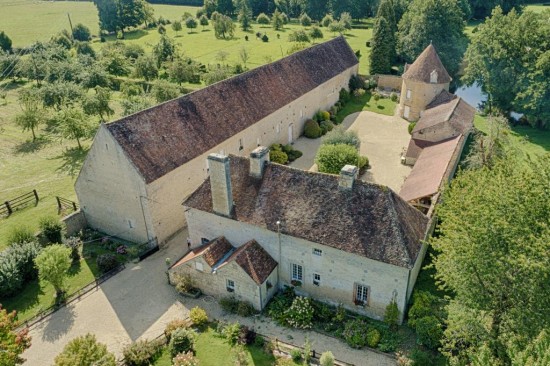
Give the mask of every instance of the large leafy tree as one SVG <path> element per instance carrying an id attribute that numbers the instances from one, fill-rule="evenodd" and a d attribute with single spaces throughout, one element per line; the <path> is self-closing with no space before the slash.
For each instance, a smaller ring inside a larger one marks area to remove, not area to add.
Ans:
<path id="1" fill-rule="evenodd" d="M 467 38 L 464 33 L 465 25 L 462 12 L 456 0 L 413 0 L 398 25 L 398 33 L 397 52 L 408 62 L 413 62 L 416 58 L 429 44 L 433 43 L 447 71 L 452 75 L 456 75 L 467 45 Z"/>
<path id="2" fill-rule="evenodd" d="M 374 24 L 373 31 L 373 36 L 371 42 L 372 49 L 369 56 L 370 60 L 370 74 L 388 74 L 391 70 L 392 64 L 395 54 L 395 36 L 388 21 L 383 17 L 377 17 Z"/>
<path id="3" fill-rule="evenodd" d="M 461 172 L 445 192 L 443 202 L 437 210 L 441 222 L 438 237 L 432 239 L 431 243 L 438 253 L 434 261 L 438 279 L 444 288 L 454 294 L 454 299 L 449 307 L 448 328 L 445 332 L 444 348 L 451 357 L 466 358 L 484 344 L 489 348 L 491 357 L 509 365 L 509 350 L 512 344 L 522 344 L 534 338 L 544 329 L 550 326 L 550 229 L 550 154 L 534 162 L 516 161 L 509 159 L 498 162 L 491 168 L 487 167 Z"/>
<path id="4" fill-rule="evenodd" d="M 6 35 L 4 31 L 0 31 L 0 50 L 6 51 L 7 52 L 11 52 L 12 46 L 12 40 Z"/>
<path id="5" fill-rule="evenodd" d="M 238 22 L 240 23 L 242 31 L 247 31 L 251 29 L 252 25 L 251 26 L 252 20 L 252 12 L 248 4 L 248 0 L 242 0 L 239 6 Z"/>
<path id="6" fill-rule="evenodd" d="M 63 293 L 63 285 L 67 276 L 67 273 L 71 265 L 71 249 L 61 244 L 53 244 L 43 249 L 39 255 L 35 259 L 35 263 L 39 273 L 39 278 L 44 281 L 51 283 L 55 290 L 58 297 Z"/>
<path id="7" fill-rule="evenodd" d="M 86 335 L 75 338 L 65 346 L 62 352 L 56 356 L 54 364 L 56 366 L 71 366 L 75 365 L 86 366 L 116 366 L 116 361 L 115 356 L 107 350 L 107 347 L 103 344 L 97 341 L 94 335 L 88 333 Z"/>
<path id="8" fill-rule="evenodd" d="M 30 345 L 31 338 L 28 334 L 28 329 L 24 329 L 20 331 L 16 331 L 15 329 L 18 325 L 15 312 L 8 313 L 4 308 L 3 310 L 0 304 L 0 365 L 16 365 L 21 364 L 25 361 L 20 356 Z"/>
<path id="9" fill-rule="evenodd" d="M 254 17 L 255 17 L 261 13 L 264 13 L 269 14 L 273 12 L 275 5 L 274 1 L 272 0 L 240 0 L 243 1 L 248 1 L 250 7 L 252 11 Z"/>
<path id="10" fill-rule="evenodd" d="M 59 111 L 56 117 L 58 130 L 64 138 L 77 140 L 78 149 L 82 151 L 81 139 L 89 137 L 92 131 L 88 116 L 84 112 L 81 108 L 75 107 L 66 107 Z"/>
<path id="11" fill-rule="evenodd" d="M 478 27 L 478 32 L 473 35 L 465 57 L 467 66 L 463 80 L 468 84 L 479 83 L 489 96 L 489 102 L 504 112 L 515 111 L 525 113 L 532 125 L 541 126 L 550 126 L 550 105 L 548 101 L 550 97 L 550 24 L 548 20 L 550 16 L 550 11 L 546 11 L 540 14 L 525 12 L 521 15 L 513 10 L 505 16 L 501 8 L 496 8 L 493 12 L 492 17 Z"/>
<path id="12" fill-rule="evenodd" d="M 217 2 L 216 11 L 217 11 L 222 14 L 229 15 L 229 16 L 233 14 L 235 10 L 235 7 L 232 0 L 217 0 Z"/>
<path id="13" fill-rule="evenodd" d="M 499 6 L 503 9 L 504 13 L 507 13 L 513 9 L 517 10 L 521 10 L 523 5 L 527 1 L 523 0 L 468 0 L 469 2 L 473 17 L 477 19 L 482 19 L 490 15 L 492 11 L 495 7 Z"/>
<path id="14" fill-rule="evenodd" d="M 304 12 L 308 14 L 312 19 L 317 20 L 321 20 L 330 10 L 330 0 L 304 0 Z"/>
<path id="15" fill-rule="evenodd" d="M 98 10 L 101 29 L 110 32 L 119 31 L 123 33 L 126 28 L 130 27 L 134 27 L 145 22 L 150 16 L 150 9 L 147 8 L 147 3 L 142 0 L 93 0 Z"/>
<path id="16" fill-rule="evenodd" d="M 46 120 L 45 112 L 40 99 L 39 90 L 32 88 L 30 89 L 22 89 L 19 94 L 19 102 L 22 112 L 15 117 L 15 123 L 25 131 L 31 130 L 33 141 L 36 141 L 36 129 Z"/>

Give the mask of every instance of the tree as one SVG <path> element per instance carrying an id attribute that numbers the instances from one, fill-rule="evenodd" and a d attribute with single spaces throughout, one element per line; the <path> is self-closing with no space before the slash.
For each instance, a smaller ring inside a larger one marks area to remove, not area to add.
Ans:
<path id="1" fill-rule="evenodd" d="M 115 356 L 107 350 L 107 347 L 103 344 L 98 342 L 95 336 L 89 333 L 85 335 L 75 338 L 66 345 L 61 353 L 56 356 L 54 366 L 71 366 L 75 365 L 86 366 L 116 366 L 116 361 Z"/>
<path id="2" fill-rule="evenodd" d="M 361 168 L 365 166 L 366 162 L 364 159 L 359 156 L 357 149 L 353 146 L 345 144 L 322 144 L 315 158 L 315 162 L 319 168 L 319 172 L 334 174 L 339 174 L 342 168 L 346 165 L 353 165 Z"/>
<path id="3" fill-rule="evenodd" d="M 250 53 L 248 51 L 244 46 L 239 52 L 239 56 L 243 63 L 245 67 L 250 57 Z"/>
<path id="4" fill-rule="evenodd" d="M 377 17 L 373 27 L 373 35 L 371 41 L 372 50 L 369 56 L 370 62 L 370 74 L 389 74 L 391 70 L 392 65 L 395 55 L 395 38 L 389 23 L 384 17 Z"/>
<path id="5" fill-rule="evenodd" d="M 169 60 L 172 61 L 176 55 L 176 46 L 173 40 L 166 35 L 162 35 L 159 41 L 153 48 L 153 53 L 157 61 L 157 67 L 160 67 L 162 63 Z"/>
<path id="6" fill-rule="evenodd" d="M 102 122 L 107 121 L 105 117 L 109 117 L 114 114 L 114 110 L 110 107 L 109 103 L 111 98 L 111 91 L 107 88 L 96 86 L 94 95 L 88 95 L 83 103 L 83 109 L 86 114 L 91 115 L 99 115 Z"/>
<path id="7" fill-rule="evenodd" d="M 78 145 L 78 149 L 82 151 L 82 148 L 80 140 L 90 136 L 91 128 L 88 117 L 81 108 L 75 107 L 66 107 L 59 111 L 56 117 L 57 125 L 59 131 L 64 138 L 75 139 Z"/>
<path id="8" fill-rule="evenodd" d="M 168 67 L 168 71 L 169 79 L 174 82 L 180 84 L 184 82 L 191 82 L 196 79 L 196 74 L 198 77 L 199 71 L 199 67 L 197 63 L 190 59 L 176 58 Z"/>
<path id="9" fill-rule="evenodd" d="M 547 21 L 549 12 L 538 14 L 531 12 L 526 12 L 520 15 L 513 10 L 505 16 L 501 8 L 496 8 L 491 17 L 478 26 L 478 31 L 472 35 L 472 39 L 465 56 L 467 66 L 463 80 L 468 85 L 479 83 L 488 95 L 490 108 L 495 107 L 507 114 L 512 110 L 525 113 L 529 122 L 535 126 L 546 127 L 550 126 L 550 105 L 547 101 L 550 96 L 550 55 L 547 46 L 540 40 L 547 39 L 550 34 L 550 25 Z"/>
<path id="10" fill-rule="evenodd" d="M 340 22 L 343 23 L 344 27 L 349 30 L 352 28 L 352 18 L 349 12 L 342 12 L 340 16 Z"/>
<path id="11" fill-rule="evenodd" d="M 31 338 L 28 334 L 28 329 L 26 328 L 20 331 L 16 331 L 16 329 L 19 324 L 16 319 L 16 313 L 15 311 L 8 313 L 6 309 L 2 309 L 1 304 L 0 306 L 0 365 L 14 365 L 21 364 L 25 361 L 20 356 L 24 351 L 30 347 L 31 343 Z"/>
<path id="12" fill-rule="evenodd" d="M 197 20 L 195 18 L 191 17 L 188 17 L 185 22 L 186 28 L 190 29 L 190 34 L 193 30 L 193 29 L 197 28 L 198 24 Z"/>
<path id="13" fill-rule="evenodd" d="M 467 44 L 467 38 L 464 32 L 465 25 L 462 12 L 455 0 L 413 0 L 411 4 L 398 25 L 397 46 L 398 53 L 406 62 L 413 62 L 420 53 L 432 42 L 435 47 L 443 64 L 451 75 L 456 75 Z"/>
<path id="14" fill-rule="evenodd" d="M 42 250 L 40 254 L 35 259 L 36 268 L 38 268 L 39 278 L 44 281 L 51 283 L 55 290 L 57 298 L 59 299 L 63 292 L 63 285 L 72 262 L 71 257 L 71 249 L 61 244 L 52 244 Z"/>
<path id="15" fill-rule="evenodd" d="M 240 2 L 239 8 L 238 21 L 241 26 L 242 31 L 247 31 L 251 29 L 252 16 L 252 12 L 249 7 L 248 2 L 244 0 Z"/>
<path id="16" fill-rule="evenodd" d="M 177 20 L 175 21 L 173 21 L 171 27 L 172 25 L 172 28 L 176 33 L 177 36 L 178 32 L 182 30 L 182 25 L 181 21 Z"/>
<path id="17" fill-rule="evenodd" d="M 148 8 L 146 2 L 142 0 L 94 0 L 94 4 L 97 6 L 100 23 L 100 28 L 105 31 L 110 32 L 120 31 L 123 35 L 125 29 L 129 27 L 134 27 L 145 22 L 146 20 L 150 20 L 151 14 L 151 8 Z"/>
<path id="18" fill-rule="evenodd" d="M 337 21 L 333 21 L 329 26 L 329 31 L 333 33 L 338 33 L 342 34 L 344 33 L 346 28 L 345 27 L 342 23 Z"/>
<path id="19" fill-rule="evenodd" d="M 321 25 L 324 27 L 328 27 L 334 20 L 332 16 L 330 14 L 326 14 L 321 21 Z"/>
<path id="20" fill-rule="evenodd" d="M 140 57 L 136 60 L 135 67 L 135 73 L 134 73 L 136 77 L 142 78 L 148 81 L 152 80 L 158 77 L 158 71 L 157 60 L 151 55 L 145 55 Z"/>
<path id="21" fill-rule="evenodd" d="M 165 80 L 159 79 L 161 80 L 156 80 L 153 86 L 152 90 L 152 94 L 157 102 L 160 103 L 173 99 L 177 98 L 180 94 L 179 88 L 175 85 Z"/>
<path id="22" fill-rule="evenodd" d="M 64 106 L 68 106 L 73 105 L 81 101 L 85 93 L 84 89 L 79 85 L 73 82 L 56 81 L 58 82 L 49 83 L 43 86 L 40 90 L 40 94 L 44 107 L 52 107 L 59 111 Z"/>
<path id="23" fill-rule="evenodd" d="M 229 16 L 230 16 L 234 13 L 235 9 L 234 5 L 232 0 L 217 0 L 216 5 L 217 3 L 216 10 L 220 13 Z"/>
<path id="24" fill-rule="evenodd" d="M 82 24 L 83 23 L 79 23 L 74 26 L 72 33 L 73 39 L 79 41 L 86 42 L 90 40 L 91 38 L 91 34 L 89 28 Z"/>
<path id="25" fill-rule="evenodd" d="M 277 9 L 273 14 L 272 16 L 271 23 L 274 29 L 278 31 L 279 30 L 281 30 L 284 26 L 284 22 L 283 18 L 281 14 Z"/>
<path id="26" fill-rule="evenodd" d="M 266 25 L 270 23 L 270 19 L 269 16 L 264 13 L 261 13 L 257 16 L 256 21 L 259 24 Z"/>
<path id="27" fill-rule="evenodd" d="M 496 164 L 496 162 L 505 159 L 510 153 L 511 146 L 510 141 L 511 130 L 505 117 L 497 116 L 489 116 L 487 122 L 489 129 L 487 134 L 476 131 L 473 144 L 470 151 L 465 160 L 467 167 L 471 169 L 478 169 L 484 167 L 490 168 Z"/>
<path id="28" fill-rule="evenodd" d="M 329 12 L 330 6 L 329 0 L 304 0 L 304 4 L 303 9 L 304 13 L 307 13 L 311 18 L 316 20 L 320 20 Z"/>
<path id="29" fill-rule="evenodd" d="M 309 14 L 305 13 L 303 14 L 302 14 L 299 20 L 300 20 L 300 24 L 305 27 L 311 26 L 312 22 L 312 19 L 307 15 Z"/>
<path id="30" fill-rule="evenodd" d="M 110 78 L 108 74 L 100 63 L 95 63 L 88 67 L 87 67 L 80 77 L 82 86 L 88 89 L 94 88 L 98 86 L 103 87 L 109 87 L 111 83 Z"/>
<path id="31" fill-rule="evenodd" d="M 462 171 L 444 193 L 443 202 L 438 209 L 440 235 L 431 239 L 430 243 L 438 253 L 433 262 L 436 270 L 436 276 L 443 288 L 454 293 L 453 306 L 448 306 L 448 328 L 445 332 L 444 349 L 455 357 L 463 357 L 486 342 L 492 357 L 509 365 L 507 350 L 509 341 L 522 343 L 535 337 L 550 326 L 550 288 L 548 284 L 550 273 L 547 254 L 550 250 L 550 197 L 547 193 L 550 176 L 550 155 L 547 154 L 536 161 L 525 162 L 508 159 L 498 162 L 491 168 L 484 167 L 476 170 Z"/>
<path id="32" fill-rule="evenodd" d="M 220 15 L 214 22 L 214 29 L 216 38 L 233 38 L 235 26 L 231 18 L 225 15 Z"/>
<path id="33" fill-rule="evenodd" d="M 268 14 L 273 12 L 273 8 L 274 4 L 272 0 L 244 0 L 248 2 L 254 16 L 256 16 L 260 14 L 260 13 L 264 13 Z"/>
<path id="34" fill-rule="evenodd" d="M 482 20 L 486 17 L 491 15 L 492 10 L 497 7 L 501 7 L 505 15 L 512 10 L 521 11 L 523 4 L 527 2 L 524 0 L 468 0 L 474 18 Z"/>
<path id="35" fill-rule="evenodd" d="M 25 131 L 31 130 L 34 142 L 36 139 L 35 129 L 45 121 L 45 114 L 40 102 L 39 91 L 36 89 L 22 89 L 19 94 L 19 102 L 22 112 L 15 117 L 15 123 Z"/>
<path id="36" fill-rule="evenodd" d="M 282 12 L 293 18 L 297 18 L 304 10 L 304 4 L 303 0 L 275 0 L 275 5 L 277 9 Z"/>
<path id="37" fill-rule="evenodd" d="M 153 106 L 153 101 L 146 95 L 140 95 L 136 96 L 130 96 L 122 100 L 121 103 L 123 110 L 123 115 L 126 116 L 133 114 L 150 107 Z"/>
<path id="38" fill-rule="evenodd" d="M 205 29 L 205 27 L 209 25 L 208 17 L 207 16 L 203 14 L 200 18 L 199 20 L 200 24 L 203 28 L 203 32 Z"/>
<path id="39" fill-rule="evenodd" d="M 310 39 L 308 34 L 305 30 L 301 29 L 303 30 L 297 30 L 292 32 L 289 36 L 289 41 L 294 42 L 310 42 Z"/>
<path id="40" fill-rule="evenodd" d="M 11 52 L 12 48 L 12 42 L 10 38 L 8 37 L 4 31 L 0 31 L 0 50 L 6 51 L 7 52 Z"/>
<path id="41" fill-rule="evenodd" d="M 310 28 L 309 35 L 312 40 L 318 39 L 322 39 L 324 36 L 322 31 L 318 26 L 314 26 Z"/>

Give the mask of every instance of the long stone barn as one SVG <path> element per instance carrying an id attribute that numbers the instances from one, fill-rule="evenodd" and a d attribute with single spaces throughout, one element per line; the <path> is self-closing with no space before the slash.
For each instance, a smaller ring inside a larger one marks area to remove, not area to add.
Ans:
<path id="1" fill-rule="evenodd" d="M 257 146 L 278 143 L 292 143 L 302 132 L 304 122 L 318 111 L 332 106 L 339 98 L 339 90 L 347 87 L 350 77 L 358 73 L 358 61 L 354 53 L 342 36 L 299 52 L 280 60 L 108 124 L 101 124 L 75 184 L 75 188 L 82 212 L 89 226 L 111 235 L 136 242 L 156 240 L 162 245 L 186 226 L 181 202 L 195 191 L 208 176 L 207 156 L 211 153 L 232 154 L 246 156 Z"/>

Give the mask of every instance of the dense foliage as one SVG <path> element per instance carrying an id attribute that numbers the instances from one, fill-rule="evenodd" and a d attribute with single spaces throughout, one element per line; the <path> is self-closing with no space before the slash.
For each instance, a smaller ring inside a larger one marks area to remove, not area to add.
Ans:
<path id="1" fill-rule="evenodd" d="M 31 338 L 28 334 L 28 329 L 26 328 L 20 331 L 16 331 L 15 329 L 19 324 L 16 319 L 16 311 L 9 313 L 0 305 L 0 365 L 5 366 L 22 364 L 25 360 L 19 356 L 31 345 Z"/>
<path id="2" fill-rule="evenodd" d="M 185 353 L 193 350 L 196 337 L 195 331 L 185 328 L 179 328 L 172 333 L 169 344 L 169 349 L 172 356 L 173 357 L 180 353 Z"/>
<path id="3" fill-rule="evenodd" d="M 72 250 L 61 244 L 52 244 L 41 251 L 39 255 L 35 259 L 35 263 L 38 271 L 39 278 L 43 281 L 49 282 L 54 288 L 58 297 L 63 291 L 63 285 L 72 262 L 71 251 Z"/>
<path id="4" fill-rule="evenodd" d="M 123 349 L 124 363 L 128 366 L 149 366 L 160 354 L 162 349 L 161 344 L 157 341 L 144 340 L 140 340 L 127 346 Z"/>
<path id="5" fill-rule="evenodd" d="M 75 338 L 66 345 L 61 353 L 56 356 L 54 364 L 56 366 L 72 366 L 76 365 L 85 366 L 115 366 L 116 364 L 115 356 L 107 350 L 107 347 L 103 344 L 97 341 L 94 335 L 90 334 L 87 334 L 83 336 Z"/>
<path id="6" fill-rule="evenodd" d="M 366 157 L 360 156 L 356 148 L 350 145 L 344 144 L 322 144 L 320 147 L 316 156 L 315 161 L 318 166 L 320 172 L 334 174 L 340 174 L 341 169 L 346 165 L 352 165 L 356 166 L 360 169 L 368 165 L 368 160 Z"/>
<path id="7" fill-rule="evenodd" d="M 41 250 L 41 246 L 35 241 L 30 242 L 15 244 L 0 252 L 0 291 L 1 297 L 8 297 L 17 293 L 27 281 L 35 279 L 38 273 L 34 265 L 34 260 Z"/>

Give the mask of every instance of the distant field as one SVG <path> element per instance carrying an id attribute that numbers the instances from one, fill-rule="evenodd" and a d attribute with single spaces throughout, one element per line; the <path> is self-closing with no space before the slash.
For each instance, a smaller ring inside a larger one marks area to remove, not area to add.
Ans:
<path id="1" fill-rule="evenodd" d="M 536 12 L 541 12 L 545 10 L 550 10 L 550 5 L 543 5 L 543 3 L 539 3 L 537 4 L 533 4 L 529 5 L 526 7 L 527 9 L 528 10 Z"/>

